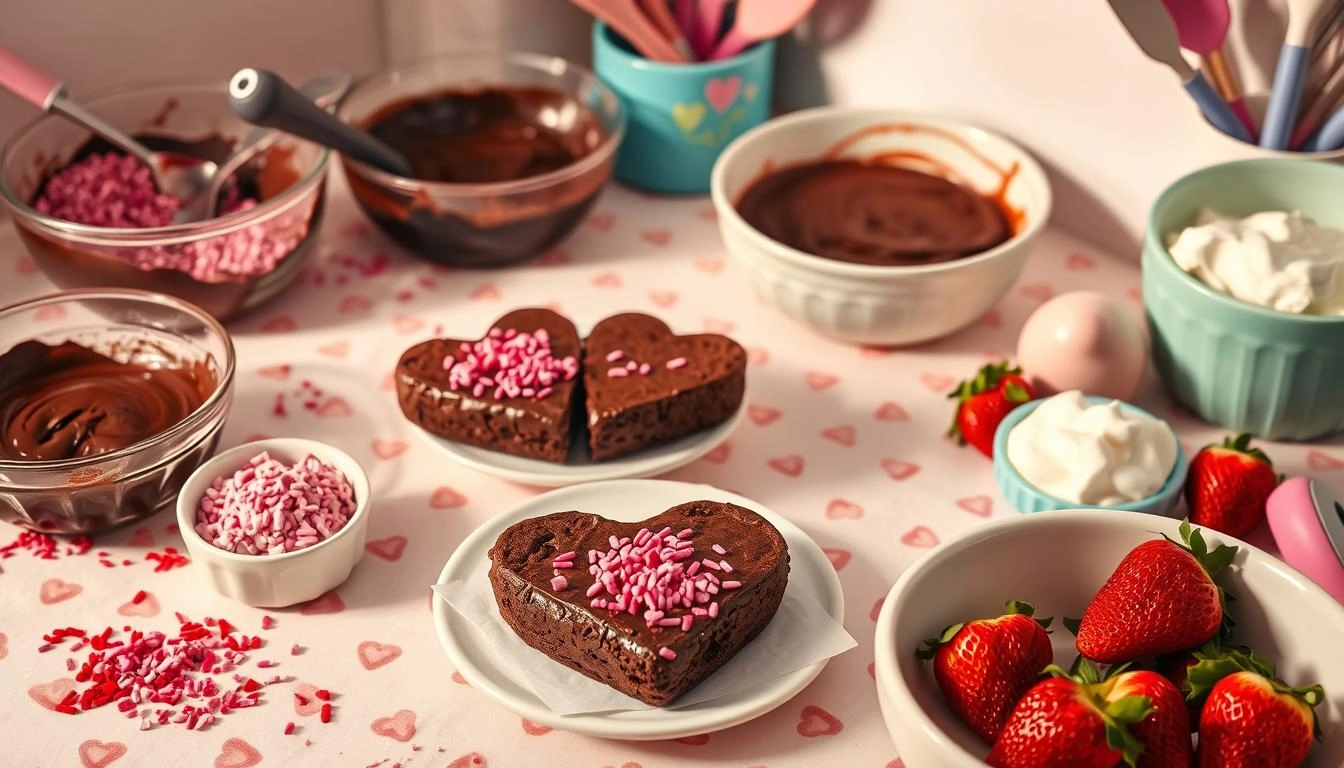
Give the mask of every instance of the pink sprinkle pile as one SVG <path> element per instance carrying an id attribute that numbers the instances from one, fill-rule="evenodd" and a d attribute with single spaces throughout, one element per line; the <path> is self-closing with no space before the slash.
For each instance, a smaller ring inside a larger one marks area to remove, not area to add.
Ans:
<path id="1" fill-rule="evenodd" d="M 632 537 L 610 537 L 607 550 L 590 549 L 587 553 L 588 572 L 594 579 L 584 592 L 593 609 L 641 615 L 648 627 L 674 628 L 688 633 L 696 620 L 707 621 L 717 618 L 719 610 L 718 595 L 721 591 L 740 588 L 740 581 L 721 579 L 718 573 L 731 573 L 732 569 L 725 559 L 696 558 L 693 528 L 674 533 L 669 526 L 655 533 L 643 527 Z M 567 552 L 552 558 L 553 578 L 550 584 L 555 592 L 563 592 L 573 586 L 567 573 L 574 569 L 575 552 Z M 669 648 L 661 648 L 658 654 L 667 661 L 675 660 L 677 654 Z M 716 554 L 726 554 L 726 549 L 716 544 L 712 548 Z"/>
<path id="2" fill-rule="evenodd" d="M 607 377 L 612 378 L 635 376 L 647 376 L 652 372 L 653 366 L 646 362 L 641 362 L 627 358 L 624 350 L 616 349 L 606 355 L 606 362 L 613 364 L 607 371 Z M 685 357 L 678 357 L 668 360 L 665 364 L 666 370 L 676 370 L 686 366 L 688 362 Z"/>
<path id="3" fill-rule="evenodd" d="M 309 454 L 291 467 L 263 452 L 253 458 L 242 468 L 229 477 L 220 476 L 206 491 L 198 510 L 196 532 L 209 543 L 221 549 L 242 554 L 278 554 L 296 551 L 314 545 L 338 532 L 354 513 L 356 502 L 349 482 L 340 471 Z"/>
<path id="4" fill-rule="evenodd" d="M 32 205 L 37 211 L 62 220 L 99 227 L 139 229 L 171 225 L 182 201 L 158 191 L 149 168 L 134 157 L 111 152 L 91 154 L 53 174 L 47 181 L 40 196 Z M 223 235 L 167 245 L 120 249 L 109 252 L 139 270 L 168 269 L 184 272 L 203 282 L 223 282 L 241 276 L 255 276 L 269 273 L 306 237 L 308 224 L 305 211 L 302 218 L 286 215 Z M 226 200 L 222 210 L 225 214 L 250 209 L 259 203 L 253 198 Z"/>
<path id="5" fill-rule="evenodd" d="M 519 397 L 541 399 L 551 394 L 554 385 L 572 380 L 578 373 L 578 360 L 572 356 L 557 358 L 552 353 L 548 332 L 544 328 L 532 333 L 494 328 L 482 340 L 472 343 L 462 343 L 456 356 L 447 356 L 442 364 L 449 373 L 449 387 L 455 391 L 470 392 L 473 397 L 480 398 L 490 395 L 496 401 Z"/>

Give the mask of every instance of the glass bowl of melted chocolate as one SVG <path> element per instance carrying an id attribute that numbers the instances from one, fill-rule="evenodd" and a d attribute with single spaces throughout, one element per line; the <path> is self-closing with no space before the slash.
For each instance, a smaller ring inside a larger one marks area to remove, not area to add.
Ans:
<path id="1" fill-rule="evenodd" d="M 222 326 L 204 310 L 166 295 L 132 290 L 88 289 L 49 294 L 0 308 L 0 520 L 45 533 L 92 534 L 144 519 L 171 505 L 190 474 L 213 453 L 232 402 L 235 356 L 230 338 Z"/>
<path id="2" fill-rule="evenodd" d="M 501 52 L 449 54 L 404 64 L 358 83 L 338 112 L 348 122 L 368 132 L 400 152 L 413 168 L 414 178 L 398 177 L 342 155 L 341 162 L 359 206 L 387 235 L 422 259 L 458 267 L 499 267 L 517 263 L 543 253 L 565 237 L 583 219 L 610 176 L 626 117 L 619 98 L 587 69 L 553 56 Z"/>
<path id="3" fill-rule="evenodd" d="M 225 323 L 271 300 L 296 278 L 310 251 L 323 213 L 328 150 L 286 135 L 238 171 L 209 218 L 176 224 L 173 217 L 183 202 L 158 190 L 147 167 L 61 116 L 42 116 L 20 130 L 0 154 L 0 201 L 10 209 L 14 226 L 38 267 L 59 288 L 113 287 L 148 290 L 183 298 Z M 140 83 L 79 98 L 88 110 L 137 138 L 154 151 L 180 153 L 221 163 L 251 127 L 234 116 L 228 107 L 226 81 Z"/>

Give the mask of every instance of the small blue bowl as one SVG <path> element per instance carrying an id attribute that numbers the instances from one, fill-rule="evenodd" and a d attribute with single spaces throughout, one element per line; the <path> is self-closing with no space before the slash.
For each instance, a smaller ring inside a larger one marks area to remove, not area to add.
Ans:
<path id="1" fill-rule="evenodd" d="M 1027 513 L 1067 509 L 1107 509 L 1170 516 L 1181 500 L 1188 469 L 1188 459 L 1178 439 L 1176 443 L 1176 461 L 1164 485 L 1152 496 L 1137 501 L 1114 505 L 1089 505 L 1060 499 L 1043 493 L 1021 476 L 1007 459 L 1007 442 L 1010 431 L 1039 406 L 1043 400 L 1034 400 L 1013 410 L 1000 424 L 995 433 L 993 467 L 994 477 L 1007 501 L 1020 512 Z M 1127 413 L 1156 418 L 1141 408 L 1121 401 L 1121 409 Z M 1090 404 L 1104 404 L 1112 402 L 1111 398 L 1086 396 L 1085 400 Z"/>

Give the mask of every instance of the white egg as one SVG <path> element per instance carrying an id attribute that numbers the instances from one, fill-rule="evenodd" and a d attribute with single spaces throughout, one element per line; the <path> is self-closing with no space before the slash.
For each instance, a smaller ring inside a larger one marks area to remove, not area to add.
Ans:
<path id="1" fill-rule="evenodd" d="M 1060 295 L 1044 303 L 1028 318 L 1019 335 L 1016 360 L 1040 397 L 1077 388 L 1087 394 L 1131 401 L 1141 384 L 1148 362 L 1148 341 L 1145 331 L 1135 314 L 1115 300 L 1098 292 L 1078 291 Z"/>

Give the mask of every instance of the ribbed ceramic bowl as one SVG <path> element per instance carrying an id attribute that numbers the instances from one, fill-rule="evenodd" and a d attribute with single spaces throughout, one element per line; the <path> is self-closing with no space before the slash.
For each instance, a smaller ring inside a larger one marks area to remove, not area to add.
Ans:
<path id="1" fill-rule="evenodd" d="M 257 607 L 284 607 L 314 599 L 343 583 L 363 556 L 371 505 L 369 484 L 364 470 L 350 455 L 334 447 L 317 441 L 293 438 L 276 438 L 250 442 L 221 453 L 198 468 L 183 486 L 177 502 L 178 525 L 194 567 L 202 571 L 210 583 L 220 594 Z M 195 529 L 200 501 L 217 477 L 231 475 L 264 450 L 277 460 L 292 464 L 309 454 L 340 471 L 351 485 L 356 504 L 354 513 L 343 527 L 331 536 L 309 547 L 289 553 L 254 555 L 236 553 L 219 548 L 205 540 Z"/>
<path id="2" fill-rule="evenodd" d="M 849 343 L 891 346 L 917 344 L 946 336 L 970 325 L 998 302 L 1021 274 L 1036 239 L 1047 223 L 1052 207 L 1052 191 L 1043 170 L 1030 154 L 1004 137 L 955 119 L 898 110 L 824 106 L 776 118 L 741 135 L 720 154 L 711 177 L 711 193 L 725 247 L 747 276 L 757 295 L 786 315 L 825 336 Z M 833 158 L 902 157 L 917 170 L 947 175 L 987 195 L 1002 186 L 1005 205 L 1021 214 L 1013 238 L 979 254 L 948 262 L 913 266 L 877 266 L 839 261 L 800 251 L 770 238 L 747 223 L 735 207 L 745 191 L 769 169 Z"/>
<path id="3" fill-rule="evenodd" d="M 1066 509 L 1103 509 L 1136 512 L 1168 516 L 1176 509 L 1181 500 L 1183 487 L 1188 473 L 1188 459 L 1178 440 L 1176 444 L 1176 462 L 1164 485 L 1152 496 L 1129 503 L 1103 506 L 1081 504 L 1057 498 L 1043 492 L 1023 477 L 1007 458 L 1007 442 L 1009 433 L 1039 406 L 1043 400 L 1036 400 L 1017 407 L 1006 416 L 995 432 L 993 467 L 994 477 L 1006 499 L 1020 512 L 1029 513 Z M 1130 404 L 1121 402 L 1121 409 L 1127 413 L 1156 418 L 1146 411 Z M 1085 399 L 1092 404 L 1103 404 L 1111 402 L 1110 398 L 1089 396 Z"/>
<path id="4" fill-rule="evenodd" d="M 1165 245 L 1167 236 L 1189 225 L 1202 207 L 1239 217 L 1267 210 L 1300 211 L 1325 227 L 1344 228 L 1344 165 L 1292 159 L 1255 159 L 1210 166 L 1177 180 L 1160 195 L 1150 212 L 1142 255 L 1143 296 L 1156 371 L 1177 400 L 1201 418 L 1228 429 L 1271 440 L 1312 440 L 1344 430 L 1344 317 L 1296 315 L 1250 305 L 1215 291 L 1177 267 Z"/>
<path id="5" fill-rule="evenodd" d="M 1177 520 L 1145 515 L 1120 515 L 1101 510 L 1061 510 L 1050 514 L 1012 516 L 988 522 L 930 551 L 905 570 L 885 598 L 875 628 L 875 676 L 882 716 L 905 768 L 982 768 L 989 749 L 950 709 L 940 693 L 929 664 L 916 659 L 915 650 L 952 623 L 1000 614 L 1007 599 L 1031 601 L 1040 616 L 1079 616 L 1129 549 L 1164 535 L 1179 539 Z M 1230 607 L 1234 641 L 1251 646 L 1276 663 L 1278 676 L 1294 685 L 1321 683 L 1327 698 L 1317 709 L 1323 740 L 1314 744 L 1302 768 L 1336 768 L 1344 764 L 1344 656 L 1338 652 L 1339 637 L 1344 637 L 1344 608 L 1314 583 L 1270 554 L 1238 540 L 1204 528 L 1209 545 L 1227 544 L 1240 547 L 1231 565 L 1219 581 L 1236 592 Z M 1072 635 L 1056 623 L 1052 636 L 1055 662 L 1067 668 L 1076 655 Z"/>

